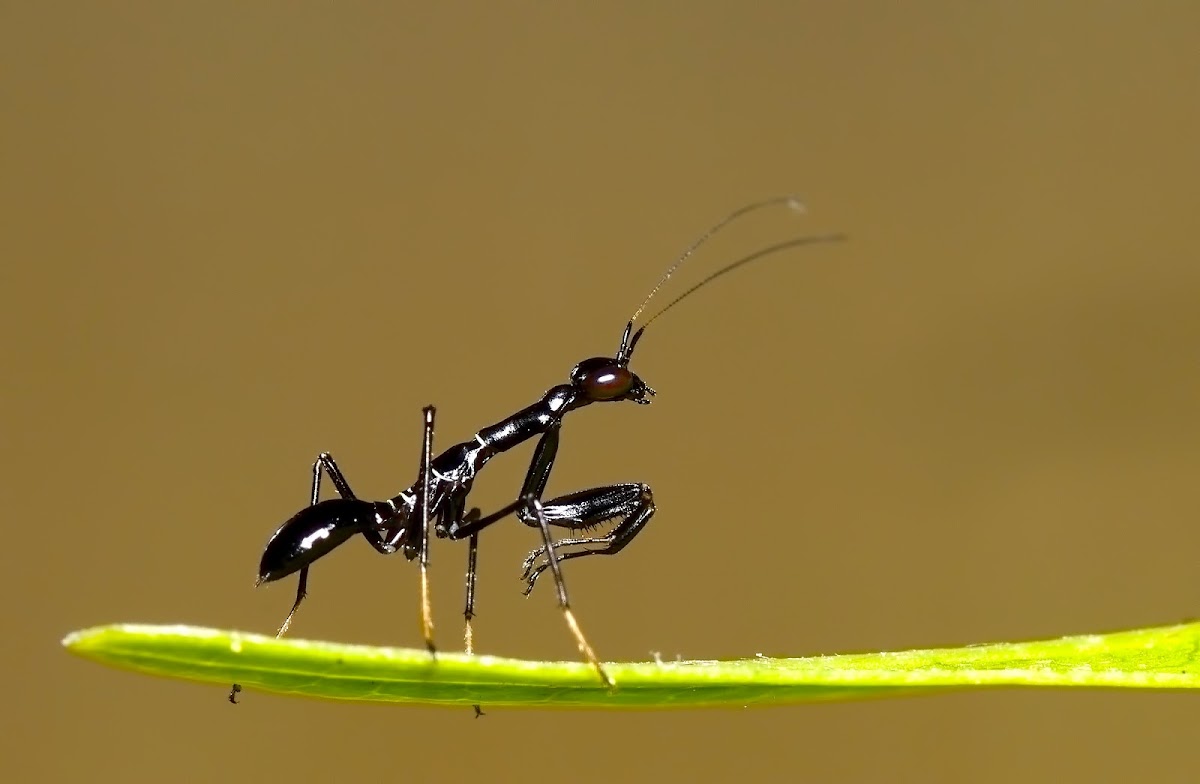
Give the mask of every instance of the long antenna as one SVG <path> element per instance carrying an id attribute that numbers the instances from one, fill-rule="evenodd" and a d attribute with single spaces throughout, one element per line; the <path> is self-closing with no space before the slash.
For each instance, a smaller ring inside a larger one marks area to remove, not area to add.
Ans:
<path id="1" fill-rule="evenodd" d="M 709 275 L 688 289 L 673 300 L 643 324 L 639 333 L 655 320 L 683 300 L 705 285 L 743 265 L 780 251 L 806 245 L 839 242 L 847 240 L 847 235 L 838 233 L 802 237 L 778 243 L 758 251 L 723 267 Z"/>
<path id="2" fill-rule="evenodd" d="M 645 298 L 626 325 L 616 357 L 619 365 L 626 367 L 647 326 L 664 313 L 705 285 L 745 264 L 776 252 L 801 245 L 843 241 L 847 238 L 842 234 L 817 235 L 799 238 L 776 244 L 752 254 L 719 269 L 685 291 L 634 331 L 634 322 L 645 310 L 648 303 L 678 268 L 708 239 L 732 221 L 748 213 L 766 207 L 784 204 L 798 213 L 805 213 L 805 207 L 794 194 L 756 202 L 738 209 L 710 228 L 685 250 L 683 254 L 672 264 Z"/>
<path id="3" fill-rule="evenodd" d="M 803 203 L 794 195 L 773 198 L 749 204 L 733 212 L 707 230 L 683 252 L 681 256 L 670 266 L 642 302 L 629 320 L 631 325 L 643 313 L 648 303 L 674 273 L 701 245 L 727 225 L 742 216 L 769 206 L 784 205 L 799 213 L 806 212 Z"/>

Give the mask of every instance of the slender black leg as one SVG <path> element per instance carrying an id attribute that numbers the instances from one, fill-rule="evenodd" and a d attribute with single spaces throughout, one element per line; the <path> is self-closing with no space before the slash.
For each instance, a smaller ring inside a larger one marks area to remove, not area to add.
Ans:
<path id="1" fill-rule="evenodd" d="M 315 505 L 319 500 L 322 474 L 327 473 L 334 485 L 336 490 L 341 497 L 351 499 L 356 497 L 334 459 L 329 453 L 321 453 L 314 462 L 312 470 L 313 476 L 310 495 L 310 505 Z M 306 595 L 309 566 L 305 566 L 300 570 L 295 600 L 290 611 L 276 633 L 277 638 L 281 637 L 286 633 L 297 610 Z"/>
<path id="2" fill-rule="evenodd" d="M 464 614 L 465 621 L 464 640 L 464 651 L 470 656 L 473 652 L 473 633 L 472 622 L 474 615 L 474 608 L 477 566 L 478 533 L 469 536 L 468 549 L 468 563 L 466 575 L 466 596 Z"/>
<path id="3" fill-rule="evenodd" d="M 595 669 L 604 683 L 611 688 L 615 685 L 583 634 L 571 609 L 559 562 L 554 553 L 554 544 L 550 531 L 548 522 L 543 512 L 543 508 L 539 500 L 531 494 L 525 497 L 526 508 L 537 520 L 541 531 L 549 565 L 556 585 L 560 607 L 568 626 L 574 637 L 581 653 Z"/>
<path id="4" fill-rule="evenodd" d="M 331 454 L 323 451 L 317 458 L 313 465 L 313 480 L 310 499 L 310 505 L 315 505 L 319 500 L 322 469 L 328 474 L 336 489 L 341 497 L 352 499 L 356 498 L 344 476 Z"/>
<path id="5" fill-rule="evenodd" d="M 527 594 L 532 590 L 537 579 L 550 564 L 551 558 L 559 562 L 589 555 L 612 555 L 618 553 L 643 529 L 655 512 L 651 488 L 642 484 L 631 483 L 587 490 L 559 497 L 544 504 L 544 516 L 549 524 L 567 527 L 574 531 L 584 530 L 618 517 L 622 521 L 605 536 L 597 537 L 562 539 L 555 543 L 555 548 L 583 546 L 588 548 L 553 555 L 544 547 L 532 551 L 523 563 Z M 540 556 L 546 556 L 546 561 L 534 568 L 534 564 Z"/>
<path id="6" fill-rule="evenodd" d="M 431 469 L 435 408 L 427 405 L 423 410 L 424 420 L 424 432 L 421 462 L 421 478 L 422 485 L 418 501 L 421 511 L 422 528 L 419 558 L 420 566 L 421 598 L 421 620 L 423 637 L 430 655 L 436 655 L 436 649 L 433 638 L 433 622 L 432 618 L 428 576 L 429 554 L 429 495 L 432 484 Z"/>
<path id="7" fill-rule="evenodd" d="M 477 567 L 478 533 L 470 535 L 468 543 L 468 565 L 466 575 L 466 596 L 464 614 L 465 621 L 464 636 L 464 646 L 466 654 L 473 655 L 473 631 L 472 622 L 474 615 L 474 607 Z M 480 704 L 472 705 L 475 713 L 475 718 L 485 715 L 482 710 Z M 478 517 L 479 509 L 472 509 L 467 517 Z"/>
<path id="8" fill-rule="evenodd" d="M 299 571 L 297 590 L 296 596 L 293 604 L 287 616 L 275 635 L 277 639 L 281 637 L 286 633 L 295 614 L 300 604 L 306 596 L 309 567 L 306 565 Z"/>
<path id="9" fill-rule="evenodd" d="M 310 495 L 310 507 L 319 501 L 322 472 L 327 473 L 340 496 L 351 499 L 356 498 L 334 458 L 328 453 L 321 453 L 314 462 L 312 468 L 312 481 Z M 299 606 L 306 596 L 309 567 L 305 565 L 299 572 L 296 596 L 288 614 L 276 633 L 277 640 L 286 633 Z M 229 693 L 229 701 L 237 705 L 236 696 L 242 689 L 241 685 L 234 683 Z"/>
<path id="10" fill-rule="evenodd" d="M 452 539 L 474 537 L 484 528 L 515 512 L 520 519 L 538 527 L 542 534 L 544 551 L 548 556 L 548 563 L 553 573 L 558 591 L 560 608 L 582 654 L 595 669 L 605 684 L 612 687 L 614 683 L 583 634 L 570 607 L 566 590 L 554 551 L 554 543 L 548 526 L 570 524 L 559 521 L 552 523 L 548 520 L 539 499 L 544 490 L 555 461 L 559 440 L 559 428 L 555 424 L 544 433 L 535 449 L 533 458 L 527 473 L 520 499 L 485 517 L 479 517 L 474 511 L 459 523 L 451 526 L 449 534 Z M 555 510 L 556 516 L 561 516 L 561 508 Z"/>

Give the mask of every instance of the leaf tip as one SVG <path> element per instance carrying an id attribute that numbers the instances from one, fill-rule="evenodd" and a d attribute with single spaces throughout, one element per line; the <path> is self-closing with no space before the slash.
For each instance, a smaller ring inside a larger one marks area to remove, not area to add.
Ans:
<path id="1" fill-rule="evenodd" d="M 98 641 L 106 627 L 92 627 L 85 629 L 73 631 L 62 638 L 61 643 L 64 648 L 76 653 L 84 653 L 95 648 Z"/>

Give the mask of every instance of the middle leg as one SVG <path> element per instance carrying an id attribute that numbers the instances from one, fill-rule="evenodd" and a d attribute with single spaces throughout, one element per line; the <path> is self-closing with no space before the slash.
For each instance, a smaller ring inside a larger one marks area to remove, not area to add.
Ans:
<path id="1" fill-rule="evenodd" d="M 421 511 L 421 534 L 419 556 L 421 595 L 421 618 L 422 632 L 427 649 L 432 656 L 436 656 L 436 649 L 433 638 L 433 626 L 428 576 L 429 554 L 429 536 L 430 520 L 429 499 L 431 495 L 432 483 L 431 469 L 435 408 L 430 404 L 423 409 L 424 427 L 420 473 L 421 477 L 421 487 L 417 502 Z"/>

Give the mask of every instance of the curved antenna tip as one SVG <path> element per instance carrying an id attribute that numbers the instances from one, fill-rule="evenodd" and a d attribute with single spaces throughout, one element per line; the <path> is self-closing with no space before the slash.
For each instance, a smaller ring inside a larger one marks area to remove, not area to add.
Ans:
<path id="1" fill-rule="evenodd" d="M 785 206 L 799 214 L 807 213 L 806 207 L 796 194 L 788 194 L 748 204 L 734 211 L 712 226 L 687 248 L 665 272 L 643 300 L 630 319 L 631 323 L 637 320 L 653 297 L 681 265 L 702 245 L 711 237 L 727 225 L 747 214 L 771 206 Z"/>

